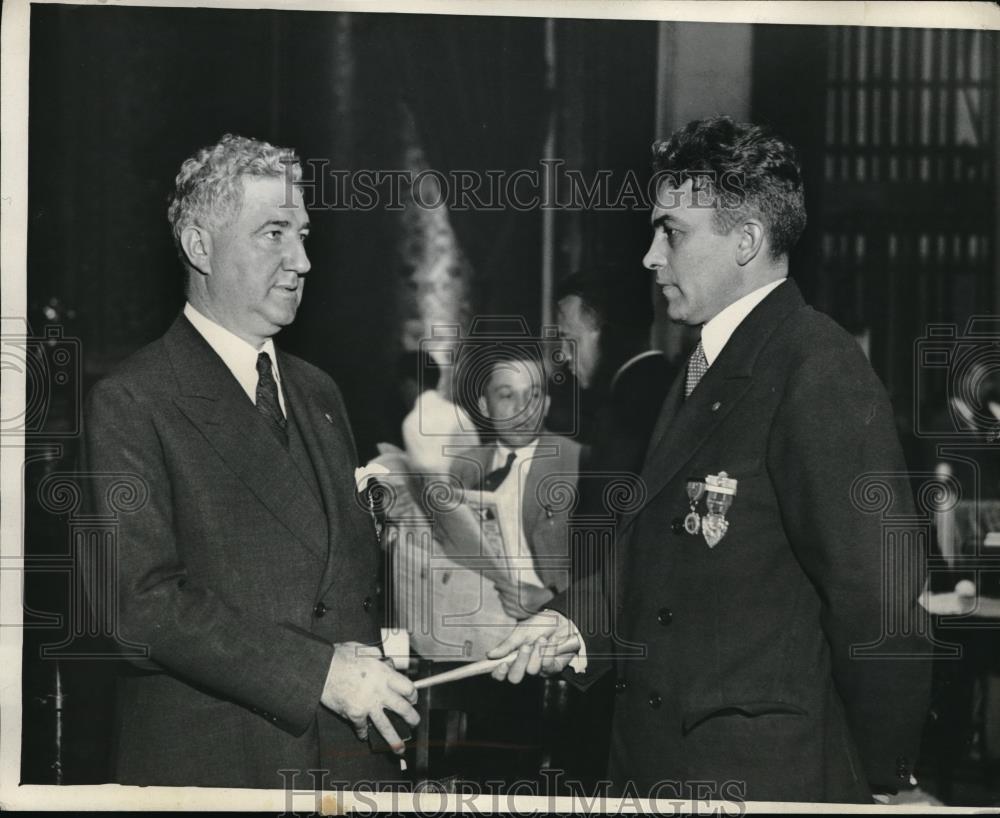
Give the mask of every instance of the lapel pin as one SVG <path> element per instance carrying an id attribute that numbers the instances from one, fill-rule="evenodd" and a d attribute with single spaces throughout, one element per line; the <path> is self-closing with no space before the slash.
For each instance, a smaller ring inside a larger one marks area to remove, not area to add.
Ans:
<path id="1" fill-rule="evenodd" d="M 324 413 L 325 418 L 330 424 L 334 423 L 332 415 L 329 413 Z"/>
<path id="2" fill-rule="evenodd" d="M 714 412 L 718 411 L 721 407 L 721 402 L 716 401 L 718 402 L 713 403 L 711 407 L 711 411 Z"/>
<path id="3" fill-rule="evenodd" d="M 718 475 L 707 475 L 705 481 L 707 492 L 706 497 L 707 513 L 702 521 L 702 533 L 706 542 L 713 549 L 725 535 L 729 527 L 729 523 L 725 516 L 732 503 L 737 491 L 738 480 L 729 477 L 725 471 L 721 471 Z"/>

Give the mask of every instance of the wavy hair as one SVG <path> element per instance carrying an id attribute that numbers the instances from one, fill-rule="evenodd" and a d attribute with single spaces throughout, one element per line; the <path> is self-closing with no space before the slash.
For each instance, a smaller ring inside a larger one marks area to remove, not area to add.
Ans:
<path id="1" fill-rule="evenodd" d="M 764 223 L 769 237 L 771 256 L 776 259 L 786 256 L 796 244 L 806 225 L 806 217 L 802 171 L 794 147 L 764 127 L 748 123 L 737 123 L 729 116 L 718 116 L 690 122 L 667 139 L 655 142 L 652 147 L 654 173 L 676 188 L 691 178 L 694 189 L 706 191 L 711 197 L 715 212 L 715 226 L 719 232 L 726 233 L 742 219 L 752 214 Z"/>
<path id="2" fill-rule="evenodd" d="M 275 146 L 263 141 L 226 133 L 216 144 L 201 149 L 193 156 L 184 161 L 175 179 L 175 189 L 172 195 L 167 214 L 176 247 L 182 262 L 189 266 L 180 241 L 182 230 L 193 224 L 214 228 L 225 226 L 239 213 L 243 203 L 243 176 L 285 178 L 294 183 L 301 181 L 301 166 L 294 150 Z"/>

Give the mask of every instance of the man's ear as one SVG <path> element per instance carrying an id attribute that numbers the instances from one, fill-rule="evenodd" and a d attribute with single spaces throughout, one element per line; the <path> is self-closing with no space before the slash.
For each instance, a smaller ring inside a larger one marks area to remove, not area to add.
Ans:
<path id="1" fill-rule="evenodd" d="M 765 233 L 762 222 L 750 218 L 741 225 L 739 239 L 736 250 L 736 261 L 738 265 L 744 266 L 752 261 L 759 253 L 764 245 Z"/>
<path id="2" fill-rule="evenodd" d="M 211 261 L 212 239 L 207 230 L 195 225 L 189 225 L 182 230 L 180 238 L 180 244 L 190 264 L 200 272 L 206 275 L 211 274 Z"/>
<path id="3" fill-rule="evenodd" d="M 484 396 L 480 395 L 477 400 L 477 405 L 480 413 L 482 417 L 487 418 L 489 417 L 488 412 L 488 407 Z"/>
<path id="4" fill-rule="evenodd" d="M 547 417 L 550 409 L 551 401 L 551 395 L 546 394 L 544 401 L 542 416 L 543 421 Z"/>

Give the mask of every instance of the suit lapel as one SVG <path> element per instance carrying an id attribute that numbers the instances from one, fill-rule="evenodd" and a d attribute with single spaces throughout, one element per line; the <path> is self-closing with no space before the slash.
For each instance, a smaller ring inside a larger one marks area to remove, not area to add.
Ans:
<path id="1" fill-rule="evenodd" d="M 563 460 L 560 444 L 550 438 L 541 437 L 529 462 L 523 491 L 521 495 L 522 505 L 522 523 L 525 534 L 529 541 L 529 547 L 533 552 L 536 546 L 532 541 L 531 534 L 547 511 L 550 504 L 542 501 L 546 499 L 538 493 L 543 479 L 550 475 L 558 473 Z"/>
<path id="2" fill-rule="evenodd" d="M 322 517 L 308 486 L 292 459 L 276 439 L 232 374 L 210 346 L 181 314 L 164 338 L 181 390 L 174 400 L 180 410 L 200 432 L 211 446 L 257 498 L 286 528 L 310 550 L 325 560 L 327 547 L 322 535 Z"/>
<path id="3" fill-rule="evenodd" d="M 800 292 L 794 282 L 786 281 L 772 292 L 743 320 L 690 397 L 683 400 L 684 371 L 678 374 L 665 402 L 653 434 L 641 476 L 647 492 L 643 504 L 621 520 L 619 534 L 625 533 L 645 506 L 665 488 L 695 456 L 719 425 L 740 402 L 752 385 L 753 369 L 757 359 L 774 330 L 790 313 L 804 305 Z M 692 478 L 704 479 L 704 475 L 691 475 Z"/>
<path id="4" fill-rule="evenodd" d="M 550 485 L 543 496 L 539 491 L 543 480 L 551 475 L 558 475 L 572 471 L 568 466 L 565 448 L 561 442 L 553 438 L 541 437 L 532 457 L 525 480 L 524 490 L 521 496 L 522 504 L 522 524 L 528 548 L 534 560 L 537 574 L 545 585 L 553 584 L 557 577 L 547 558 L 565 557 L 568 552 L 568 543 L 544 534 L 550 510 L 549 495 L 558 494 L 557 486 Z"/>
<path id="5" fill-rule="evenodd" d="M 285 364 L 286 358 L 279 353 L 283 373 L 289 371 L 290 377 L 284 380 L 291 404 L 295 407 L 303 441 L 314 467 L 326 514 L 326 530 L 329 534 L 328 560 L 321 586 L 325 590 L 339 577 L 345 575 L 344 567 L 356 541 L 361 543 L 367 521 L 360 507 L 355 508 L 349 505 L 357 500 L 357 487 L 354 481 L 356 459 L 350 439 L 339 425 L 335 407 L 325 405 L 321 396 L 311 393 L 306 386 L 295 378 L 291 366 Z M 375 548 L 374 528 L 370 528 L 371 544 Z"/>
<path id="6" fill-rule="evenodd" d="M 661 438 L 648 455 L 641 476 L 646 488 L 646 496 L 643 506 L 655 497 L 693 458 L 719 425 L 737 405 L 751 385 L 750 377 L 743 376 L 725 376 L 718 372 L 711 382 L 707 373 L 697 391 L 674 412 Z M 642 506 L 623 520 L 622 529 L 626 528 L 641 510 Z M 701 479 L 705 475 L 692 475 Z"/>
<path id="7" fill-rule="evenodd" d="M 683 404 L 683 392 L 686 376 L 686 369 L 682 368 L 681 372 L 676 376 L 670 388 L 664 401 L 650 437 L 645 459 L 649 460 L 649 453 L 656 448 Z"/>
<path id="8" fill-rule="evenodd" d="M 530 550 L 534 551 L 531 534 L 538 518 L 544 512 L 540 499 L 536 502 L 539 486 L 542 479 L 551 469 L 556 452 L 553 447 L 546 445 L 545 439 L 541 438 L 536 446 L 531 458 L 527 465 L 526 472 L 522 471 L 524 482 L 523 490 L 520 495 L 522 527 Z M 521 464 L 522 470 L 525 464 Z"/>

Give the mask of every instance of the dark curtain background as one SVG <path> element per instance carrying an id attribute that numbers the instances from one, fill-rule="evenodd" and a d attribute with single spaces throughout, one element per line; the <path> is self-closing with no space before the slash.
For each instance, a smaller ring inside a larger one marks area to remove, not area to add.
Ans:
<path id="1" fill-rule="evenodd" d="M 520 169 L 539 171 L 551 101 L 545 87 L 544 19 L 442 17 L 393 15 L 386 20 L 397 77 L 405 104 L 409 107 L 430 166 L 446 174 L 458 171 L 503 171 L 506 175 Z M 450 220 L 459 243 L 473 269 L 477 286 L 475 294 L 476 306 L 486 313 L 520 315 L 536 328 L 540 315 L 541 222 L 538 209 L 524 211 L 506 207 L 496 211 L 452 210 Z"/>

